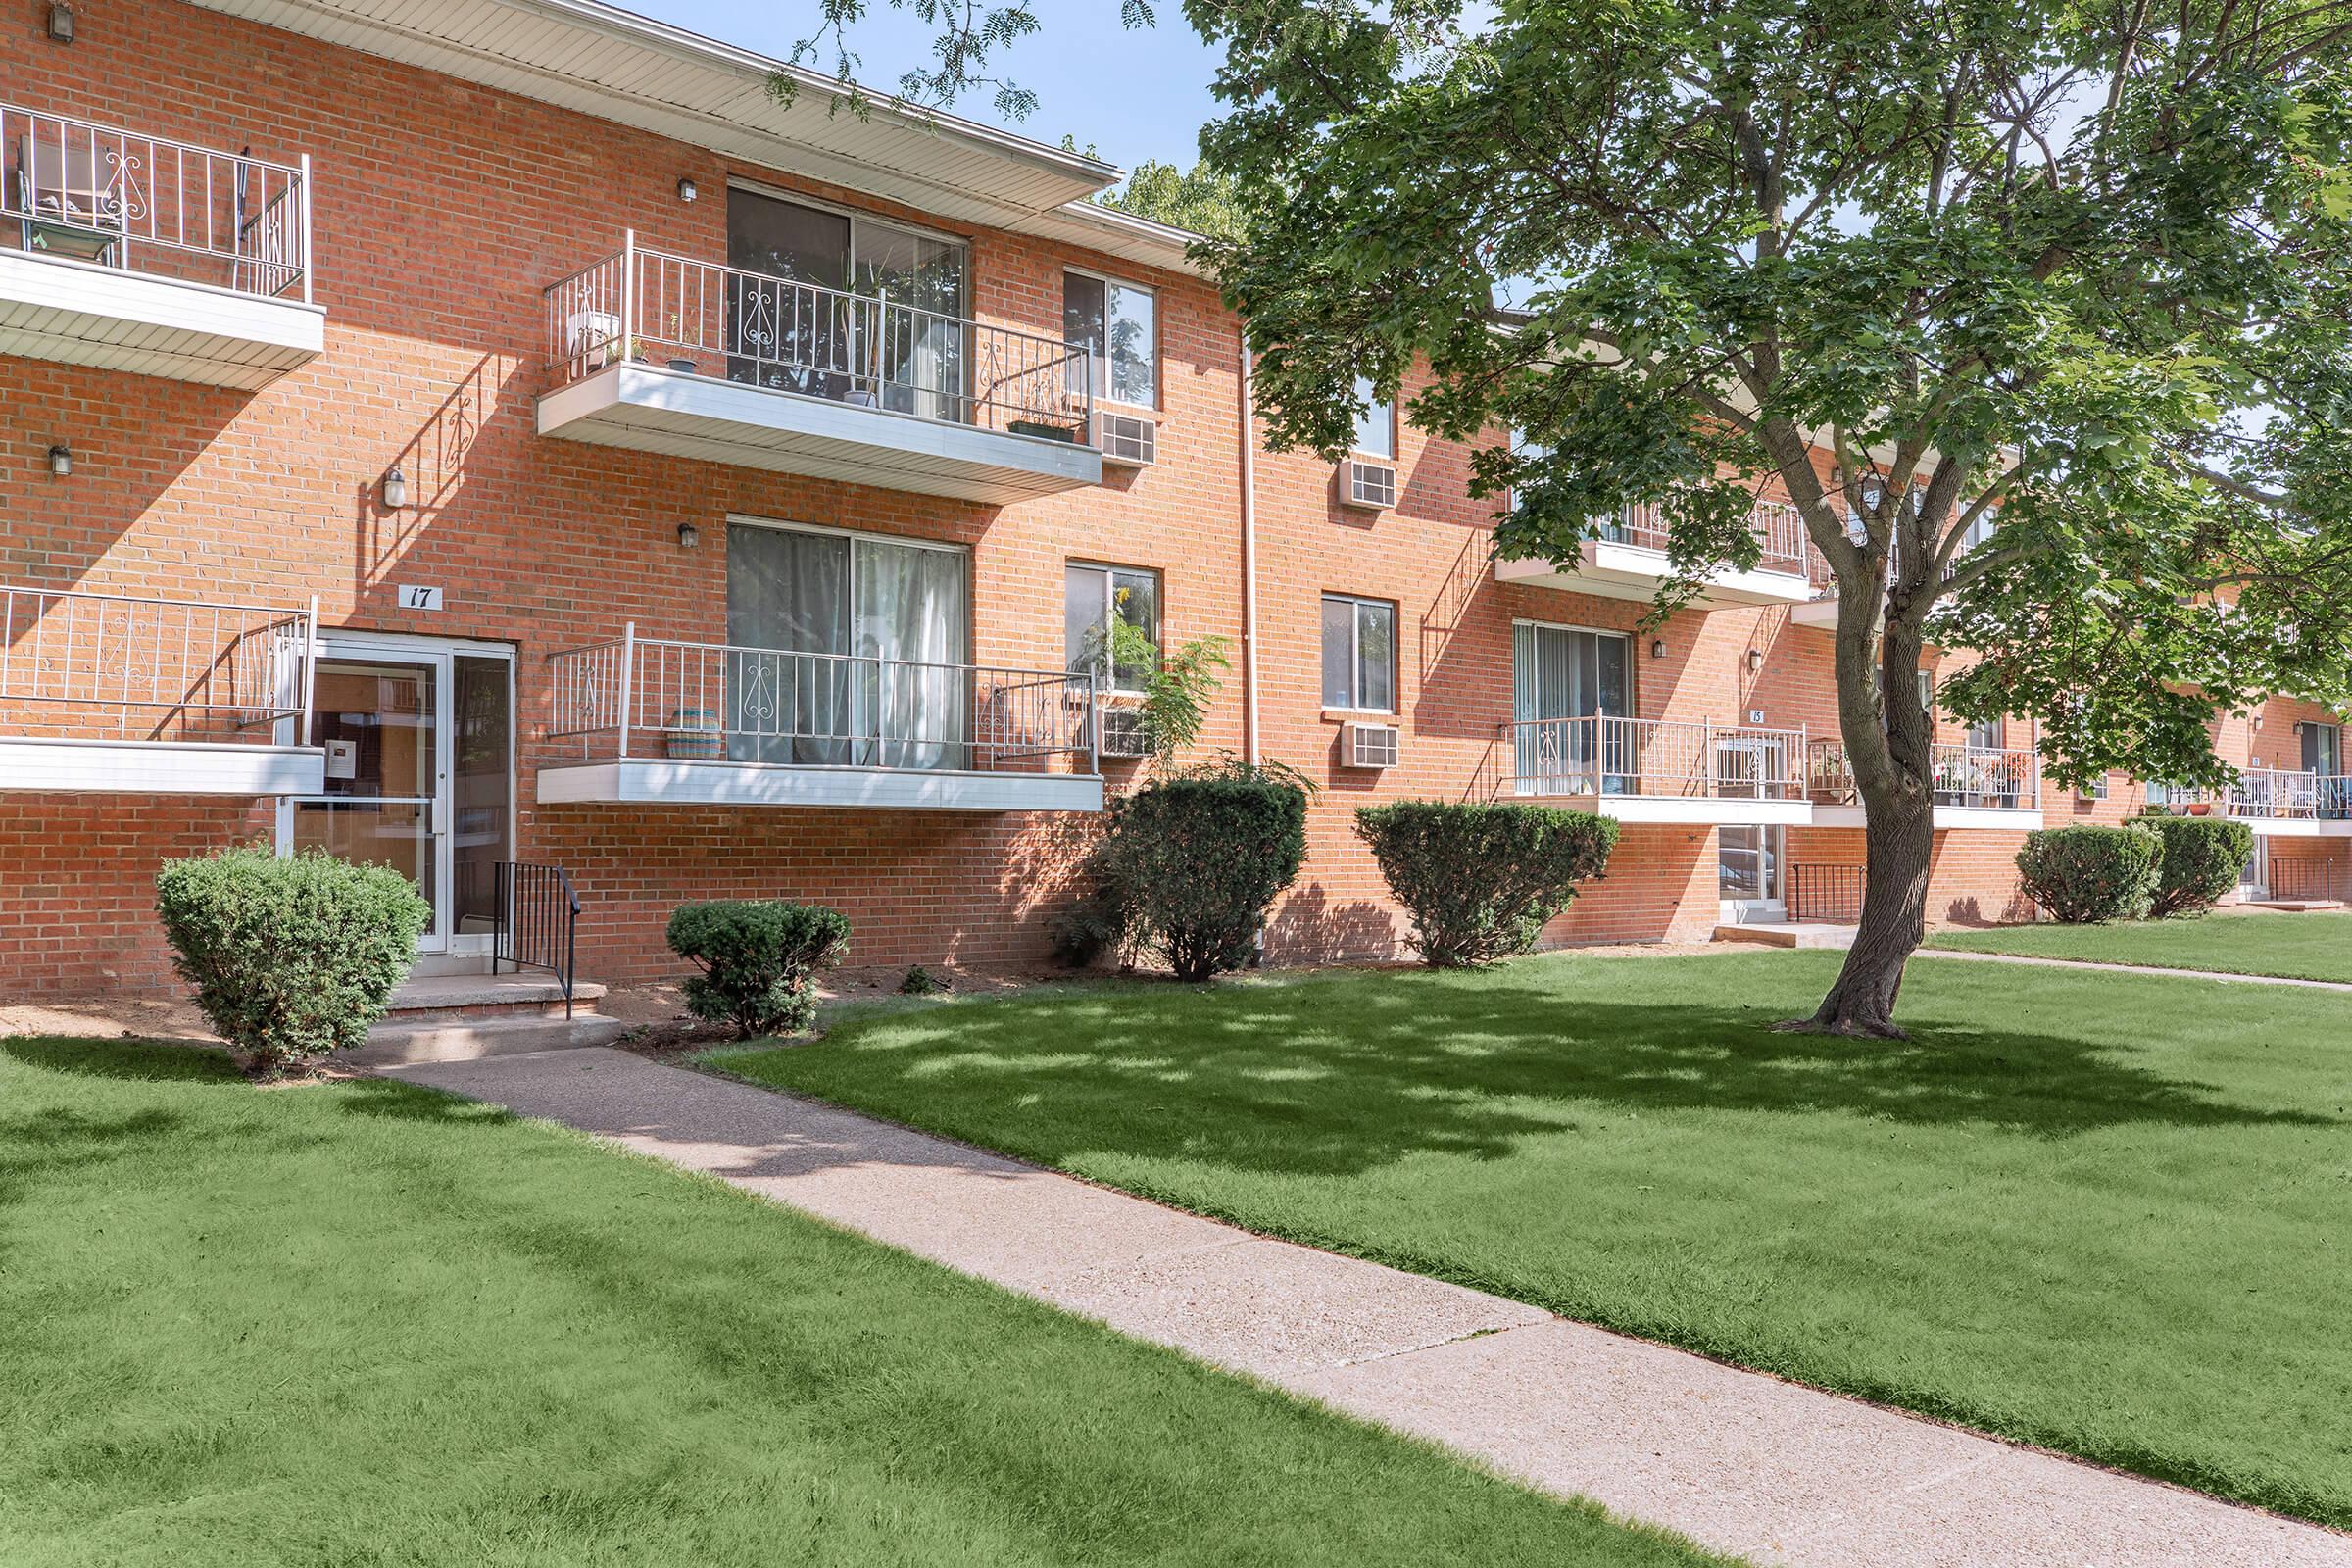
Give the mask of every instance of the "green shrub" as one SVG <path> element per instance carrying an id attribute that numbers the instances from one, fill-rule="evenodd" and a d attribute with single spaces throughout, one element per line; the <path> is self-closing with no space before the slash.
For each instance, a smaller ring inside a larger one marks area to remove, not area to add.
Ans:
<path id="1" fill-rule="evenodd" d="M 699 1017 L 734 1023 L 741 1038 L 811 1028 L 815 1015 L 815 973 L 838 962 L 847 946 L 851 926 L 845 914 L 827 907 L 769 900 L 765 901 L 720 901 L 683 905 L 673 911 L 666 928 L 670 950 L 698 965 L 702 973 L 687 980 L 686 1003 Z"/>
<path id="2" fill-rule="evenodd" d="M 1286 776 L 1234 762 L 1158 780 L 1114 804 L 1109 832 L 1088 860 L 1097 891 L 1096 926 L 1109 943 L 1137 940 L 1161 954 L 1178 979 L 1197 982 L 1241 966 L 1250 959 L 1267 907 L 1297 874 L 1304 857 L 1305 790 Z"/>
<path id="3" fill-rule="evenodd" d="M 410 880 L 390 868 L 352 863 L 315 850 L 287 858 L 255 844 L 163 863 L 157 878 L 157 907 L 182 976 L 195 986 L 197 1004 L 223 1039 L 257 1072 L 271 1073 L 361 1044 L 415 962 L 416 942 L 432 913 Z"/>
<path id="4" fill-rule="evenodd" d="M 2150 816 L 2139 824 L 2153 830 L 2161 841 L 2158 875 L 2149 912 L 2160 918 L 2204 913 L 2234 888 L 2253 852 L 2253 832 L 2245 822 L 2210 817 Z"/>
<path id="5" fill-rule="evenodd" d="M 1075 968 L 1093 967 L 1108 956 L 1123 969 L 1131 966 L 1143 939 L 1133 908 L 1122 890 L 1109 879 L 1108 864 L 1114 854 L 1106 837 L 1087 858 L 1078 875 L 1083 891 L 1070 903 L 1053 911 L 1047 919 L 1047 933 L 1056 960 Z"/>
<path id="6" fill-rule="evenodd" d="M 1617 837 L 1617 823 L 1588 812 L 1524 804 L 1468 804 L 1414 801 L 1357 809 L 1356 830 L 1370 847 L 1391 890 L 1413 919 L 1412 937 L 1427 964 L 1444 967 L 1473 966 L 1531 950 L 1544 924 L 1569 905 L 1579 883 L 1602 874 Z"/>
<path id="7" fill-rule="evenodd" d="M 2154 896 L 2162 845 L 2156 834 L 2137 824 L 2120 827 L 2078 826 L 2030 832 L 2016 859 L 2025 893 L 2062 923 L 2094 923 L 2145 917 Z"/>

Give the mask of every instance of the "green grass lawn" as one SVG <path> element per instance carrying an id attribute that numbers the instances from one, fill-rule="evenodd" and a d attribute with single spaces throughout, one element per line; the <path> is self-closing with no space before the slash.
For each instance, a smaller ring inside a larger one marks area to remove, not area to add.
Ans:
<path id="1" fill-rule="evenodd" d="M 1939 933 L 1930 941 L 1933 947 L 2046 957 L 2352 982 L 2352 912 L 2220 914 L 2197 919 L 2133 922 L 2092 926 L 2042 924 Z"/>
<path id="2" fill-rule="evenodd" d="M 108 1043 L 4 1040 L 0 1054 L 0 1563 L 31 1565 L 666 1565 L 1490 1563 L 1688 1566 L 1702 1560 L 1680 1545 L 1516 1488 L 1441 1455 L 656 1163 L 427 1091 L 378 1080 L 258 1092 L 211 1053 Z"/>
<path id="3" fill-rule="evenodd" d="M 1187 987 L 1109 985 L 853 1015 L 817 1044 L 713 1057 L 726 1069 L 957 1136 L 1246 1225 L 1502 1293 L 1584 1319 L 2337 1524 L 2352 1518 L 2352 998 L 2012 966 L 1917 962 L 1903 991 L 1911 1045 L 1772 1034 L 1769 1021 L 1812 1009 L 1838 956 L 1789 953 L 1647 958 L 1549 956 L 1472 974 L 1335 972 Z"/>

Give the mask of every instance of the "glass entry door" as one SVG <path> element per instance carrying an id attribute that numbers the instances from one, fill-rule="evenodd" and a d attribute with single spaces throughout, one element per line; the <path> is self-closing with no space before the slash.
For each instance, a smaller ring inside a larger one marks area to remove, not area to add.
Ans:
<path id="1" fill-rule="evenodd" d="M 408 640 L 322 636 L 317 671 L 310 743 L 326 750 L 325 792 L 287 800 L 280 812 L 280 849 L 291 852 L 317 848 L 349 860 L 391 867 L 416 884 L 434 911 L 418 947 L 425 952 L 486 952 L 496 921 L 495 865 L 512 858 L 512 661 L 501 651 L 487 654 Z"/>
<path id="2" fill-rule="evenodd" d="M 1513 713 L 1516 737 L 1514 764 L 1521 793 L 1585 795 L 1629 793 L 1639 772 L 1637 735 L 1627 718 L 1632 709 L 1630 640 L 1622 635 L 1518 621 L 1513 628 Z"/>

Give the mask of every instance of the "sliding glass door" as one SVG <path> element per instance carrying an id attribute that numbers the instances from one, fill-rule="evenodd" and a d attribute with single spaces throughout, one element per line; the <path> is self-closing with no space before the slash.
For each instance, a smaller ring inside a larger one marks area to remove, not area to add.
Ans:
<path id="1" fill-rule="evenodd" d="M 1631 710 L 1630 641 L 1623 635 L 1519 621 L 1513 627 L 1515 769 L 1521 794 L 1625 793 L 1636 770 L 1634 735 L 1625 720 Z"/>
<path id="2" fill-rule="evenodd" d="M 811 765 L 957 768 L 969 766 L 967 558 L 963 550 L 859 534 L 736 521 L 728 529 L 729 669 L 727 728 L 734 760 Z"/>

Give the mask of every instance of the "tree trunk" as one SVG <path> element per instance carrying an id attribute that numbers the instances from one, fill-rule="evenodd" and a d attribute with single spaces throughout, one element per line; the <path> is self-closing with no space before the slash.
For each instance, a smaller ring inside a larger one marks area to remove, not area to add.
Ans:
<path id="1" fill-rule="evenodd" d="M 1841 587 L 1837 656 L 1841 726 L 1854 786 L 1866 812 L 1864 900 L 1856 936 L 1839 976 L 1811 1018 L 1787 1020 L 1781 1029 L 1888 1039 L 1907 1038 L 1893 1017 L 1907 959 L 1922 942 L 1934 837 L 1933 719 L 1919 698 L 1916 676 L 1924 641 L 1917 616 L 1890 614 L 1882 623 L 1875 594 L 1856 594 Z"/>

